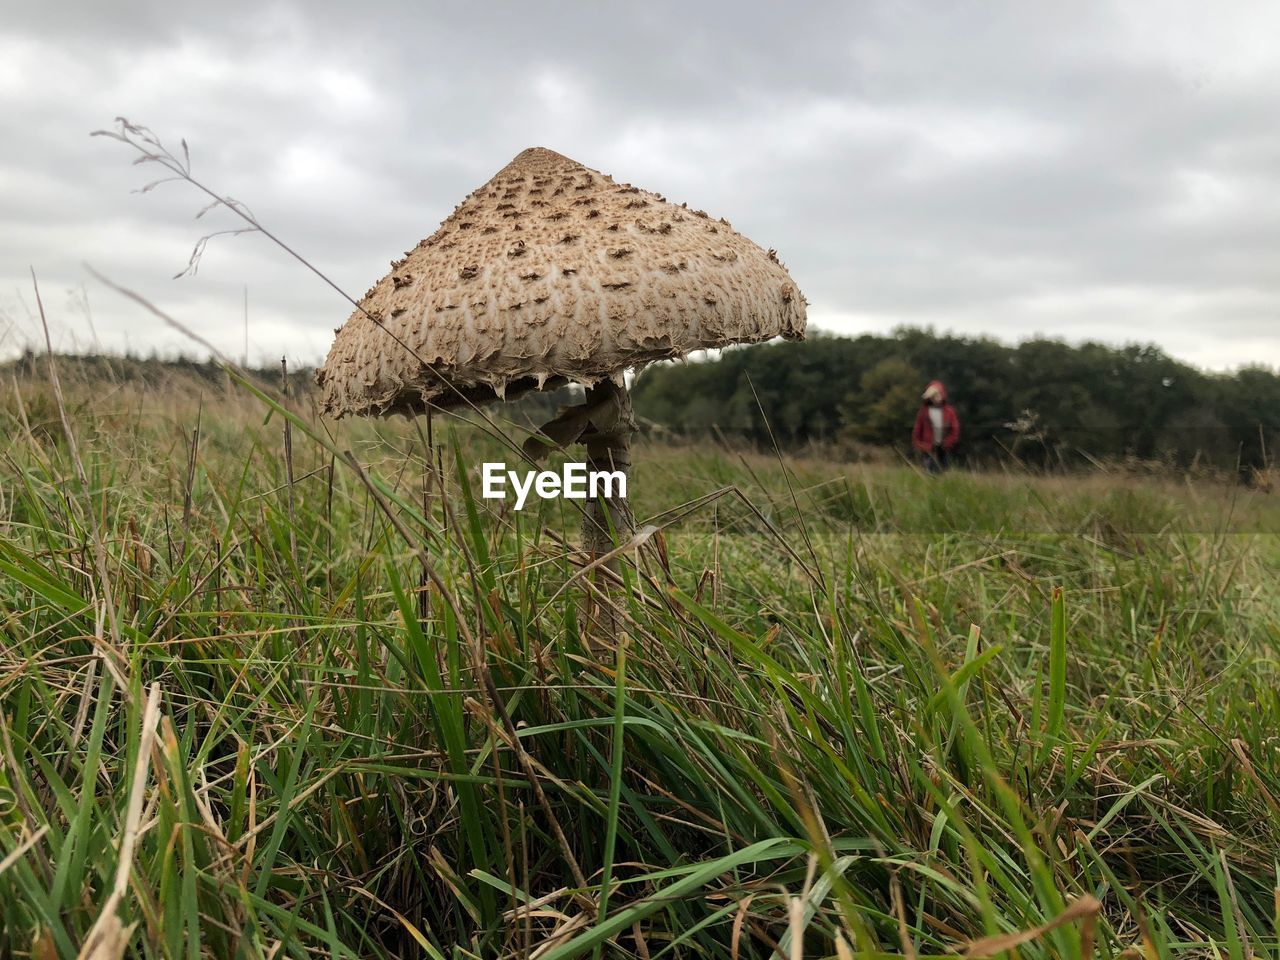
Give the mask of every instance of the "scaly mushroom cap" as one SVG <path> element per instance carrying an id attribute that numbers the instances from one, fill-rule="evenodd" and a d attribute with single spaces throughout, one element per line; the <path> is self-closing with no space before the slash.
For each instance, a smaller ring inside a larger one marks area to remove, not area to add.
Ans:
<path id="1" fill-rule="evenodd" d="M 590 385 L 632 367 L 698 350 L 774 338 L 803 339 L 806 301 L 772 250 L 766 252 L 719 220 L 610 178 L 549 150 L 531 147 L 458 206 L 434 234 L 393 264 L 391 273 L 369 290 L 337 336 L 324 365 L 317 373 L 326 413 L 339 416 L 420 412 L 428 405 L 443 407 L 486 402 L 573 381 Z"/>

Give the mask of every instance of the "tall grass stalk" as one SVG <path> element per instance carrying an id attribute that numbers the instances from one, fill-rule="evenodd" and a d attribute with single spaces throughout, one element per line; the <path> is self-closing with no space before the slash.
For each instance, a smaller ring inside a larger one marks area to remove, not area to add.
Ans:
<path id="1" fill-rule="evenodd" d="M 475 464 L 504 450 L 481 428 L 458 424 L 439 459 L 411 423 L 343 423 L 331 438 L 302 403 L 235 373 L 224 392 L 181 380 L 103 391 L 72 362 L 59 364 L 60 384 L 21 378 L 0 403 L 0 937 L 13 955 L 73 956 L 113 918 L 129 957 L 568 957 L 979 956 L 1259 955 L 1276 952 L 1280 702 L 1274 697 L 1280 612 L 1272 590 L 1280 555 L 1269 529 L 1274 502 L 1234 502 L 1225 527 L 1213 492 L 1137 485 L 1124 498 L 1093 482 L 948 476 L 653 445 L 637 462 L 634 509 L 653 526 L 619 585 L 627 637 L 605 644 L 582 637 L 574 512 L 552 501 L 521 511 L 471 495 Z M 277 427 L 290 423 L 293 483 Z"/>

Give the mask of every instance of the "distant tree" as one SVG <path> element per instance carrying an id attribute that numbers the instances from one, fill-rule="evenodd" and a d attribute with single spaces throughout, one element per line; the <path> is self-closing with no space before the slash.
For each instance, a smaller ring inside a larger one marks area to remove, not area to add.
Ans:
<path id="1" fill-rule="evenodd" d="M 857 390 L 849 395 L 839 408 L 843 432 L 854 440 L 888 446 L 902 446 L 909 437 L 920 402 L 921 389 L 924 379 L 918 370 L 900 358 L 892 357 L 882 360 L 862 375 Z"/>
<path id="2" fill-rule="evenodd" d="M 960 416 L 967 461 L 1000 460 L 1017 444 L 1020 459 L 1053 468 L 1131 456 L 1188 464 L 1195 460 L 1241 471 L 1242 477 L 1276 460 L 1280 442 L 1280 373 L 1263 368 L 1246 368 L 1232 375 L 1208 374 L 1181 363 L 1150 344 L 1117 348 L 1093 342 L 1075 346 L 1042 337 L 1012 347 L 990 339 L 939 335 L 930 330 L 899 329 L 890 336 L 863 335 L 847 338 L 814 333 L 807 341 L 729 349 L 711 361 L 653 365 L 638 378 L 632 394 L 640 416 L 693 436 L 715 428 L 748 444 L 764 446 L 771 436 L 785 448 L 847 436 L 868 444 L 901 444 L 925 381 L 936 378 L 943 380 Z M 1034 442 L 1007 426 L 1024 420 L 1027 410 L 1035 415 Z"/>

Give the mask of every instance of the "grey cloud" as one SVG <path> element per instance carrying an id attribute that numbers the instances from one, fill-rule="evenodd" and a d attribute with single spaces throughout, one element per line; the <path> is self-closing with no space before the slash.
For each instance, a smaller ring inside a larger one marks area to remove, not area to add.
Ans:
<path id="1" fill-rule="evenodd" d="M 537 143 L 727 218 L 756 241 L 779 250 L 811 300 L 814 325 L 851 333 L 911 322 L 1014 339 L 1030 335 L 1155 340 L 1182 358 L 1214 367 L 1280 360 L 1280 216 L 1280 131 L 1272 121 L 1280 75 L 1280 22 L 1259 5 L 953 3 L 646 3 L 223 4 L 83 3 L 11 4 L 0 39 L 0 143 L 0 352 L 29 330 L 26 266 L 34 263 L 61 307 L 84 280 L 84 260 L 204 329 L 218 345 L 238 352 L 242 287 L 248 284 L 255 351 L 315 361 L 348 311 L 341 300 L 259 237 L 220 238 L 211 245 L 199 275 L 170 282 L 203 230 L 231 226 L 225 211 L 192 221 L 201 199 L 183 184 L 135 195 L 148 176 L 119 145 L 86 137 L 118 112 L 150 125 L 172 145 L 187 137 L 199 175 L 241 200 L 355 296 L 518 150 Z M 180 349 L 181 339 L 90 283 L 96 331 L 109 344 Z M 74 304 L 57 312 L 67 335 L 87 340 L 86 325 Z"/>

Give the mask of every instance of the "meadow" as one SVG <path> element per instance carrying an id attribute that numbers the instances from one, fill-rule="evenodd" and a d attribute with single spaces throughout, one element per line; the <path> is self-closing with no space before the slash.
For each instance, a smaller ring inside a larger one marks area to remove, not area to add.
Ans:
<path id="1" fill-rule="evenodd" d="M 101 957 L 806 957 L 1248 957 L 1280 955 L 1280 598 L 1280 501 L 1245 487 L 1121 476 L 1038 477 L 1016 471 L 924 477 L 911 468 L 640 442 L 630 492 L 641 524 L 656 527 L 621 574 L 622 633 L 604 637 L 584 627 L 575 507 L 535 501 L 523 511 L 477 497 L 480 462 L 515 457 L 483 422 L 320 422 L 305 391 L 286 398 L 256 380 L 125 382 L 63 362 L 59 389 L 45 375 L 6 375 L 0 400 L 0 957 Z"/>

